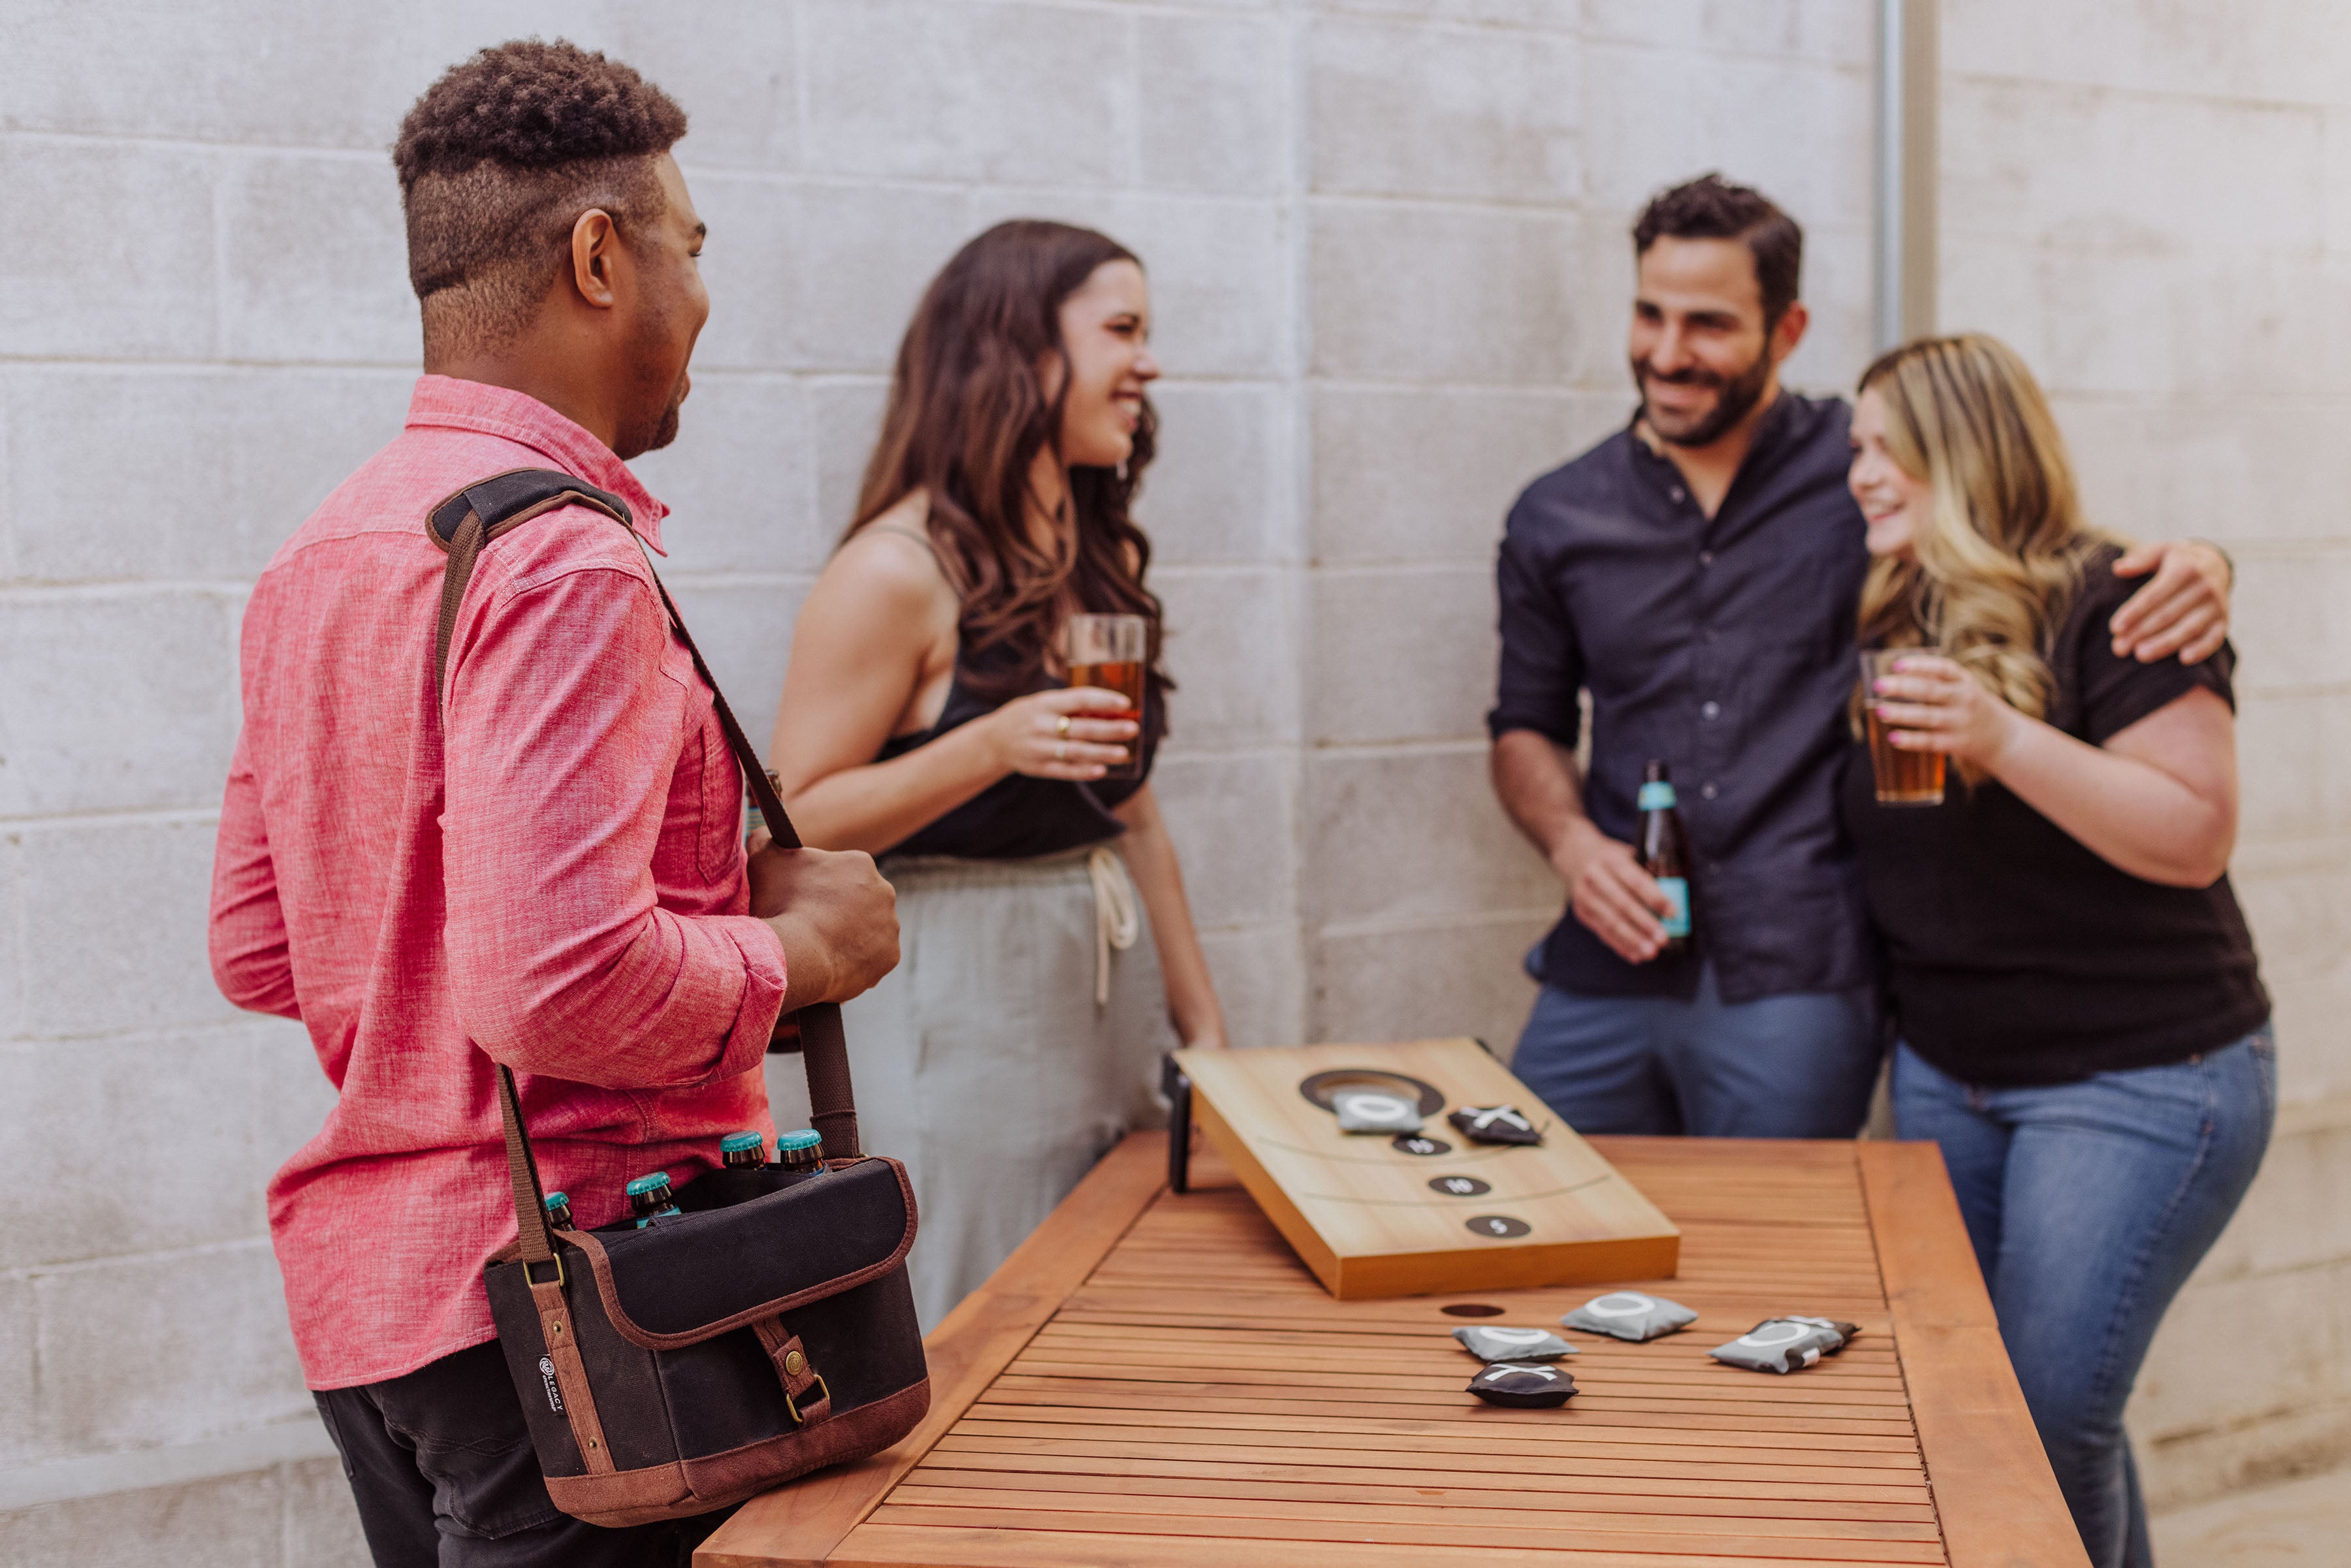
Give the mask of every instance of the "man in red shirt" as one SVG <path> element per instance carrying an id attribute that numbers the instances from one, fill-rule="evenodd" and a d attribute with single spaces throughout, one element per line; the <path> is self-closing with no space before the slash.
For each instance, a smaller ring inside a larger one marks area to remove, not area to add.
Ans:
<path id="1" fill-rule="evenodd" d="M 296 1342 L 380 1564 L 580 1564 L 679 1562 L 718 1517 L 615 1531 L 579 1523 L 552 1507 L 495 1339 L 481 1270 L 513 1234 L 495 1064 L 512 1066 L 548 1188 L 566 1190 L 582 1228 L 621 1218 L 631 1176 L 664 1169 L 679 1184 L 717 1162 L 718 1139 L 738 1129 L 772 1134 L 758 1067 L 779 1013 L 864 991 L 897 960 L 893 894 L 864 854 L 765 850 L 747 877 L 740 774 L 635 539 L 603 514 L 571 507 L 534 518 L 485 549 L 453 630 L 444 693 L 434 691 L 434 640 L 445 559 L 425 532 L 427 509 L 471 482 L 517 467 L 559 468 L 621 497 L 656 551 L 664 511 L 623 461 L 673 439 L 707 299 L 696 268 L 704 231 L 669 149 L 686 131 L 683 111 L 632 69 L 565 45 L 519 42 L 486 51 L 444 75 L 411 110 L 395 147 L 425 360 L 403 433 L 338 488 L 279 551 L 256 585 L 243 625 L 243 726 L 223 807 L 210 944 L 218 984 L 238 1005 L 301 1019 L 340 1097 L 323 1129 L 273 1179 L 268 1207 Z"/>

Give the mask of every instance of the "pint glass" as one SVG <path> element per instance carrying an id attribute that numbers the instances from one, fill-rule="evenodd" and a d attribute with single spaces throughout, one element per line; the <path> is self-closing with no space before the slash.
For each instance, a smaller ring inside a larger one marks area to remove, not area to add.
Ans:
<path id="1" fill-rule="evenodd" d="M 1877 803 L 1894 806 L 1938 806 L 1944 799 L 1946 756 L 1943 752 L 1904 749 L 1895 747 L 1887 737 L 1887 727 L 1880 717 L 1875 686 L 1878 678 L 1894 675 L 1893 662 L 1907 654 L 1921 654 L 1928 650 L 1907 648 L 1862 651 L 1861 659 L 1865 719 Z"/>
<path id="2" fill-rule="evenodd" d="M 1071 687 L 1094 687 L 1119 693 L 1128 701 L 1125 711 L 1092 713 L 1090 717 L 1142 723 L 1149 624 L 1143 616 L 1128 614 L 1082 614 L 1070 617 L 1064 631 L 1064 651 Z M 1106 778 L 1140 778 L 1142 764 L 1142 736 L 1127 742 L 1127 760 L 1106 767 Z"/>

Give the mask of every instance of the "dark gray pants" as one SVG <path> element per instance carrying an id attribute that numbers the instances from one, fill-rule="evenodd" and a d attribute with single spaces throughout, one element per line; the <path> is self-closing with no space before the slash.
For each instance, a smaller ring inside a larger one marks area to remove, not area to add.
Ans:
<path id="1" fill-rule="evenodd" d="M 693 1550 L 733 1511 L 726 1509 L 691 1519 L 615 1530 L 587 1524 L 559 1511 L 550 1500 L 507 1369 L 496 1343 L 452 1354 L 399 1378 L 313 1395 L 354 1491 L 366 1540 L 378 1568 L 688 1568 Z"/>

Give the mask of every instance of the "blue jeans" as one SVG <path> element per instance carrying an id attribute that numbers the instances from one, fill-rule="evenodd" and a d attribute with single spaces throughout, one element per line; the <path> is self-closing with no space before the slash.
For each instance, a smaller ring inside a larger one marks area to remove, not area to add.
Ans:
<path id="1" fill-rule="evenodd" d="M 1899 1136 L 1938 1143 L 2019 1382 L 2092 1563 L 2098 1568 L 2141 1568 L 2149 1563 L 2144 1510 L 2123 1425 L 2124 1408 L 2157 1326 L 2183 1282 L 2217 1238 L 2250 1185 L 2268 1143 L 2275 1112 L 2275 1044 L 2267 1025 L 2240 1041 L 2173 1066 L 2114 1072 L 2053 1087 L 1999 1089 L 1969 1085 L 1938 1071 L 1905 1044 L 1896 1049 L 1892 1093 Z"/>
<path id="2" fill-rule="evenodd" d="M 1597 997 L 1543 988 L 1512 1059 L 1511 1071 L 1578 1133 L 1796 1138 L 1851 1138 L 1863 1125 L 1883 1054 L 1873 991 L 1778 995 L 1737 1004 L 1721 1001 L 1711 966 L 1706 965 L 1695 1000 L 1651 997 Z"/>

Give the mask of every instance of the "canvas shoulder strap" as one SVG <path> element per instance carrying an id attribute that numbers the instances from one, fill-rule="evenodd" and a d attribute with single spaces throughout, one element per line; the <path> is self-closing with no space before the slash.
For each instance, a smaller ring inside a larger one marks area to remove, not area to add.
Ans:
<path id="1" fill-rule="evenodd" d="M 464 597 L 484 548 L 522 523 L 564 507 L 580 506 L 606 517 L 628 530 L 643 551 L 630 508 L 622 498 L 568 474 L 548 469 L 516 469 L 485 477 L 454 492 L 427 511 L 427 533 L 448 556 L 435 636 L 434 674 L 437 706 L 446 711 L 448 653 Z M 798 1010 L 799 1041 L 816 1125 L 828 1159 L 854 1158 L 860 1154 L 854 1100 L 839 1007 L 820 1003 Z M 737 721 L 648 556 L 646 564 L 667 619 L 713 695 L 715 714 L 777 844 L 789 850 L 802 847 L 772 782 Z M 542 1262 L 554 1255 L 540 1186 L 510 1069 L 498 1066 L 502 1113 L 523 1259 Z"/>

